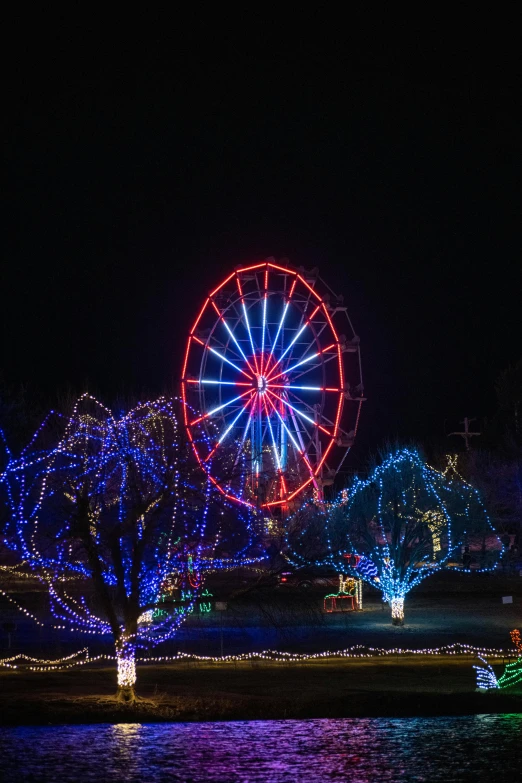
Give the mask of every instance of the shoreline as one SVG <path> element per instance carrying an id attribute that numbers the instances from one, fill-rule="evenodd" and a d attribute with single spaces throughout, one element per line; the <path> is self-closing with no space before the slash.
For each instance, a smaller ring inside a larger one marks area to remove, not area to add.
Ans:
<path id="1" fill-rule="evenodd" d="M 474 664 L 477 658 L 461 656 L 443 660 L 423 659 L 316 661 L 309 663 L 189 664 L 148 665 L 138 668 L 137 701 L 133 706 L 115 702 L 115 670 L 108 667 L 40 673 L 19 670 L 0 673 L 0 726 L 115 723 L 197 722 L 329 718 L 388 718 L 467 715 L 476 714 L 522 713 L 522 687 L 485 693 L 476 692 Z"/>
<path id="2" fill-rule="evenodd" d="M 483 714 L 522 714 L 522 697 L 508 694 L 497 695 L 476 693 L 477 699 L 426 698 L 426 694 L 404 694 L 399 698 L 394 694 L 383 694 L 378 706 L 370 703 L 370 699 L 358 700 L 355 709 L 337 708 L 331 704 L 330 709 L 317 705 L 316 709 L 294 708 L 282 704 L 280 710 L 267 714 L 266 709 L 227 709 L 225 705 L 186 705 L 185 709 L 176 704 L 162 704 L 151 706 L 139 703 L 134 706 L 117 705 L 113 700 L 112 705 L 94 705 L 87 700 L 71 709 L 71 705 L 58 702 L 48 703 L 45 709 L 39 709 L 37 703 L 27 700 L 22 710 L 8 711 L 0 717 L 0 728 L 40 726 L 116 724 L 193 723 L 294 720 L 368 718 L 392 719 L 430 717 L 452 717 Z"/>

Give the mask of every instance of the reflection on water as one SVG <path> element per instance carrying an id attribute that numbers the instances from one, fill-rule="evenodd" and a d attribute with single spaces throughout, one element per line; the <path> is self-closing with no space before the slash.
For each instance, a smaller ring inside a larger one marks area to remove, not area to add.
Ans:
<path id="1" fill-rule="evenodd" d="M 522 714 L 511 715 L 484 715 L 443 718 L 367 718 L 229 722 L 225 723 L 142 724 L 0 728 L 0 780 L 6 782 L 37 781 L 96 781 L 102 783 L 121 781 L 152 783 L 163 781 L 238 783 L 307 783 L 337 781 L 360 783 L 374 783 L 378 781 L 493 781 L 501 775 L 506 782 L 518 779 L 521 764 Z"/>

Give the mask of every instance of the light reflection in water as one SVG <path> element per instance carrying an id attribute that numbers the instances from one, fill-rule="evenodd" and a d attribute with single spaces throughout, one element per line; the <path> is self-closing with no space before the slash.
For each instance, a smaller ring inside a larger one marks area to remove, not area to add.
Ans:
<path id="1" fill-rule="evenodd" d="M 399 781 L 455 782 L 518 779 L 522 733 L 522 714 L 512 715 L 486 715 L 440 718 L 378 718 L 232 722 L 226 723 L 132 724 L 73 726 L 0 728 L 0 779 L 5 782 L 94 781 L 98 783 L 176 781 L 191 783 L 307 783 L 338 781 L 360 783 Z"/>

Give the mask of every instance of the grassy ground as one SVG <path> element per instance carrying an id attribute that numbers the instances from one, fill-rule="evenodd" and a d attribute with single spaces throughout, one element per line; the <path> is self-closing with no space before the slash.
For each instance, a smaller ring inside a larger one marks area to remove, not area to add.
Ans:
<path id="1" fill-rule="evenodd" d="M 475 692 L 475 672 L 472 666 L 478 659 L 470 657 L 392 657 L 363 660 L 334 660 L 295 664 L 260 662 L 236 664 L 187 663 L 140 666 L 138 674 L 138 694 L 142 699 L 133 708 L 115 703 L 115 669 L 90 666 L 48 673 L 0 669 L 0 723 L 134 722 L 440 714 L 462 714 L 494 712 L 522 712 L 522 689 L 484 694 Z M 394 628 L 377 592 L 366 588 L 364 612 L 325 616 L 321 609 L 324 590 L 302 595 L 299 591 L 269 590 L 236 601 L 220 594 L 220 585 L 211 586 L 216 597 L 230 600 L 224 619 L 216 614 L 192 616 L 175 639 L 150 654 L 170 656 L 178 651 L 219 656 L 222 632 L 225 654 L 274 649 L 309 653 L 361 644 L 388 649 L 400 648 L 421 649 L 459 642 L 480 646 L 511 649 L 510 629 L 522 626 L 522 578 L 494 574 L 466 577 L 456 574 L 437 574 L 407 597 L 405 628 Z M 6 646 L 7 637 L 0 632 L 0 659 L 19 652 L 47 658 L 61 657 L 89 644 L 92 653 L 113 651 L 108 645 L 97 650 L 98 641 L 72 637 L 65 631 L 50 633 L 12 615 L 19 625 L 10 647 Z M 36 613 L 41 597 L 27 594 L 28 608 Z M 502 604 L 503 595 L 512 595 L 513 604 Z M 496 674 L 504 670 L 499 660 Z"/>
<path id="2" fill-rule="evenodd" d="M 522 689 L 484 694 L 475 692 L 475 674 L 472 668 L 473 657 L 400 657 L 359 661 L 316 661 L 304 664 L 263 663 L 146 665 L 139 668 L 137 691 L 140 699 L 133 707 L 115 703 L 115 671 L 109 668 L 83 668 L 60 672 L 37 673 L 19 670 L 0 673 L 0 724 L 186 721 L 367 716 L 440 715 L 498 712 L 522 712 Z M 497 672 L 504 670 L 500 660 Z"/>

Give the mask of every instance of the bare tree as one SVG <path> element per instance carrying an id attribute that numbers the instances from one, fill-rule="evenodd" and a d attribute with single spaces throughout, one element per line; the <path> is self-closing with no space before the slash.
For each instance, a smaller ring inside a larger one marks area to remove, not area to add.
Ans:
<path id="1" fill-rule="evenodd" d="M 136 651 L 172 637 L 194 605 L 202 584 L 202 575 L 209 562 L 215 568 L 234 565 L 234 557 L 214 560 L 215 548 L 224 542 L 222 503 L 211 503 L 211 485 L 194 461 L 178 427 L 174 401 L 163 398 L 142 404 L 118 418 L 88 395 L 81 396 L 70 417 L 56 417 L 46 425 L 52 430 L 54 443 L 42 445 L 47 427 L 43 428 L 18 458 L 11 457 L 1 478 L 8 497 L 11 516 L 6 528 L 6 541 L 48 588 L 51 609 L 57 622 L 87 633 L 111 635 L 115 644 L 119 698 L 134 700 Z M 236 530 L 235 541 L 246 550 Z M 59 427 L 60 437 L 53 436 Z"/>
<path id="2" fill-rule="evenodd" d="M 303 509 L 290 537 L 293 552 L 300 562 L 310 560 L 315 547 L 315 561 L 334 565 L 340 571 L 361 578 L 382 592 L 384 600 L 390 604 L 393 624 L 404 624 L 404 599 L 407 593 L 423 579 L 438 570 L 450 566 L 469 571 L 474 551 L 480 553 L 480 570 L 491 569 L 503 548 L 491 527 L 487 513 L 476 490 L 457 476 L 451 464 L 441 473 L 429 467 L 414 449 L 402 449 L 386 457 L 364 481 L 356 479 L 350 489 L 342 492 L 335 503 Z"/>

